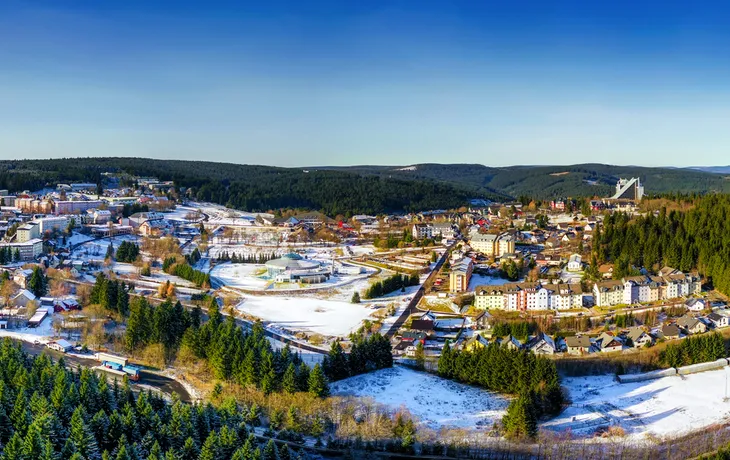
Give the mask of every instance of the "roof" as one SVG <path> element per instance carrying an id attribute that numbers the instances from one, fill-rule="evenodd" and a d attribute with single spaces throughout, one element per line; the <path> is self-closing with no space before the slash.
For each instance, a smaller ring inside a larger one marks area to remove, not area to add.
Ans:
<path id="1" fill-rule="evenodd" d="M 570 336 L 565 338 L 566 346 L 571 347 L 579 347 L 588 348 L 591 344 L 590 340 L 588 336 Z"/>
<path id="2" fill-rule="evenodd" d="M 679 336 L 680 334 L 680 330 L 676 325 L 672 324 L 667 324 L 669 325 L 664 325 L 661 329 L 661 331 L 662 335 L 666 337 Z"/>
<path id="3" fill-rule="evenodd" d="M 599 341 L 602 349 L 610 346 L 614 346 L 617 344 L 621 344 L 621 340 L 617 337 L 604 331 L 598 338 L 597 341 Z"/>
<path id="4" fill-rule="evenodd" d="M 696 318 L 690 315 L 685 315 L 677 320 L 677 325 L 683 328 L 687 329 L 691 329 L 701 322 Z"/>
<path id="5" fill-rule="evenodd" d="M 37 298 L 36 297 L 33 293 L 26 289 L 24 289 L 20 291 L 13 297 L 13 299 L 17 299 L 19 297 L 23 296 L 30 300 L 34 300 Z"/>
<path id="6" fill-rule="evenodd" d="M 643 335 L 647 333 L 646 332 L 643 328 L 636 326 L 637 327 L 632 327 L 628 329 L 626 336 L 633 341 L 634 341 L 638 339 Z"/>

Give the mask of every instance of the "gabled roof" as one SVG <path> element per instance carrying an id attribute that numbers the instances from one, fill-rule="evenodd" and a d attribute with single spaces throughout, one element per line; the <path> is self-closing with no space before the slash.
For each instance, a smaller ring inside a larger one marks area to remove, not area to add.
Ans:
<path id="1" fill-rule="evenodd" d="M 637 327 L 633 327 L 629 328 L 626 337 L 632 340 L 632 342 L 636 341 L 637 340 L 643 335 L 648 335 L 648 334 L 643 328 L 636 326 Z"/>
<path id="2" fill-rule="evenodd" d="M 565 338 L 566 346 L 571 347 L 578 347 L 587 348 L 591 346 L 590 340 L 588 336 L 570 336 Z"/>
<path id="3" fill-rule="evenodd" d="M 677 325 L 673 324 L 670 324 L 662 326 L 661 331 L 662 335 L 666 337 L 668 337 L 679 336 L 681 331 Z"/>
<path id="4" fill-rule="evenodd" d="M 695 327 L 700 321 L 696 318 L 690 315 L 686 315 L 678 319 L 676 324 L 680 327 L 687 329 L 691 329 Z"/>

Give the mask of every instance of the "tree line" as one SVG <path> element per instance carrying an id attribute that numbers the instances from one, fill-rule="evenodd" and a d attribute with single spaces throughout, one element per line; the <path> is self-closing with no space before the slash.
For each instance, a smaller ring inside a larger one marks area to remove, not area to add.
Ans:
<path id="1" fill-rule="evenodd" d="M 560 379 L 554 362 L 544 357 L 522 350 L 513 350 L 495 343 L 472 351 L 452 349 L 448 341 L 443 348 L 438 364 L 438 374 L 442 377 L 477 386 L 496 392 L 519 395 L 509 403 L 507 413 L 502 420 L 506 436 L 515 438 L 534 437 L 537 432 L 537 421 L 540 417 L 554 415 L 560 411 L 565 400 L 560 384 Z"/>
<path id="2" fill-rule="evenodd" d="M 308 391 L 317 396 L 326 396 L 329 392 L 327 380 L 319 364 L 310 370 L 297 354 L 291 352 L 288 346 L 281 350 L 272 350 L 269 342 L 265 337 L 263 328 L 259 323 L 255 324 L 250 332 L 235 324 L 234 318 L 230 316 L 224 320 L 215 299 L 211 299 L 208 309 L 208 321 L 201 325 L 202 311 L 198 306 L 189 312 L 178 302 L 168 300 L 153 308 L 143 296 L 132 300 L 125 336 L 125 348 L 133 353 L 151 345 L 162 344 L 167 357 L 174 356 L 206 360 L 215 378 L 245 386 L 252 386 L 267 394 L 280 391 L 292 393 L 299 391 Z"/>
<path id="3" fill-rule="evenodd" d="M 0 265 L 8 264 L 9 263 L 16 262 L 20 260 L 20 254 L 19 249 L 15 248 L 14 250 L 9 246 L 0 247 Z"/>
<path id="4" fill-rule="evenodd" d="M 91 303 L 100 305 L 106 309 L 120 314 L 125 317 L 129 314 L 129 292 L 133 290 L 132 284 L 127 285 L 122 281 L 108 279 L 101 271 L 97 276 L 90 293 L 89 299 Z"/>
<path id="5" fill-rule="evenodd" d="M 216 259 L 219 262 L 226 262 L 248 264 L 263 264 L 276 258 L 276 254 L 272 253 L 243 254 L 239 256 L 236 252 L 231 255 L 228 251 L 224 251 L 220 253 Z"/>
<path id="6" fill-rule="evenodd" d="M 681 341 L 674 343 L 669 343 L 665 349 L 660 353 L 659 358 L 660 362 L 666 366 L 671 367 L 677 367 L 694 364 L 718 360 L 727 356 L 724 339 L 720 333 L 714 332 L 714 333 L 688 337 Z"/>
<path id="7" fill-rule="evenodd" d="M 255 406 L 241 406 L 231 399 L 226 399 L 217 407 L 210 403 L 190 405 L 176 401 L 170 402 L 149 390 L 134 394 L 126 377 L 121 385 L 116 380 L 112 383 L 85 368 L 78 373 L 67 369 L 62 359 L 54 363 L 46 354 L 31 357 L 6 338 L 0 346 L 0 439 L 3 460 L 53 460 L 60 459 L 83 460 L 163 460 L 180 459 L 291 460 L 309 458 L 303 452 L 295 453 L 285 445 L 278 449 L 272 440 L 263 445 L 254 436 L 253 427 L 259 424 L 260 410 Z"/>
<path id="8" fill-rule="evenodd" d="M 420 281 L 417 274 L 408 275 L 397 273 L 380 281 L 372 283 L 365 291 L 363 295 L 363 299 L 370 299 L 377 298 L 395 291 L 398 290 L 403 290 L 405 287 L 410 286 L 418 285 Z"/>
<path id="9" fill-rule="evenodd" d="M 339 341 L 334 341 L 331 345 L 328 355 L 324 358 L 322 365 L 323 370 L 329 381 L 335 381 L 380 369 L 392 367 L 393 363 L 391 344 L 387 337 L 377 333 L 366 338 L 360 335 L 353 335 L 351 349 L 349 354 L 345 353 Z"/>
<path id="10" fill-rule="evenodd" d="M 713 194 L 694 198 L 692 208 L 686 211 L 668 211 L 665 206 L 657 212 L 635 217 L 622 213 L 614 213 L 606 217 L 602 229 L 594 235 L 594 253 L 597 264 L 613 261 L 615 276 L 620 277 L 629 273 L 633 266 L 655 271 L 664 266 L 670 266 L 686 272 L 696 269 L 712 283 L 714 287 L 725 294 L 730 294 L 730 220 L 726 218 L 730 213 L 730 196 Z"/>
<path id="11" fill-rule="evenodd" d="M 122 241 L 116 251 L 116 260 L 120 262 L 131 263 L 137 260 L 139 253 L 140 249 L 138 245 L 132 242 Z M 112 247 L 111 245 L 108 247 Z"/>
<path id="12" fill-rule="evenodd" d="M 202 271 L 195 269 L 186 262 L 179 262 L 177 255 L 167 257 L 163 262 L 163 271 L 167 273 L 184 279 L 194 283 L 197 287 L 206 286 L 210 286 L 210 276 Z"/>

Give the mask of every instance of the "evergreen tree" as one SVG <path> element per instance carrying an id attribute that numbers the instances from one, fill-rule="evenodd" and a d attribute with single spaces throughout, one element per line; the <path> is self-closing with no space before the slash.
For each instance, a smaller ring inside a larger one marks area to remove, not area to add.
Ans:
<path id="1" fill-rule="evenodd" d="M 89 460 L 100 458 L 98 447 L 95 439 L 85 422 L 84 410 L 82 406 L 78 406 L 74 412 L 71 419 L 70 424 L 69 440 L 74 444 L 76 451 Z"/>
<path id="2" fill-rule="evenodd" d="M 294 393 L 298 391 L 297 378 L 297 372 L 294 363 L 290 363 L 285 372 L 283 376 L 282 382 L 282 386 L 283 390 L 290 394 Z"/>
<path id="3" fill-rule="evenodd" d="M 329 390 L 326 378 L 322 369 L 319 364 L 316 363 L 309 376 L 308 385 L 310 393 L 318 397 L 325 397 L 329 395 Z"/>

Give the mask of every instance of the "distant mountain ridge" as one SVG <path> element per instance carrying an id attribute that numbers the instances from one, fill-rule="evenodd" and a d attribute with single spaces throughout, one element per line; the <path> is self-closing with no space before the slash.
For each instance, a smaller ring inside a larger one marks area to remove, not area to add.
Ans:
<path id="1" fill-rule="evenodd" d="M 730 172 L 730 168 L 717 167 L 710 171 L 688 168 L 621 166 L 601 164 L 582 164 L 562 166 L 522 166 L 494 167 L 478 164 L 443 164 L 426 163 L 400 166 L 373 166 L 325 167 L 319 168 L 345 171 L 362 175 L 375 175 L 399 179 L 419 179 L 439 181 L 470 189 L 478 194 L 516 197 L 523 195 L 544 199 L 557 197 L 596 196 L 608 197 L 612 194 L 618 178 L 640 177 L 648 194 L 674 192 L 687 193 L 730 192 L 730 181 L 722 174 Z"/>
<path id="2" fill-rule="evenodd" d="M 687 169 L 689 169 L 706 172 L 712 173 L 723 174 L 730 174 L 730 165 L 726 166 L 718 166 L 696 167 L 691 167 Z"/>

